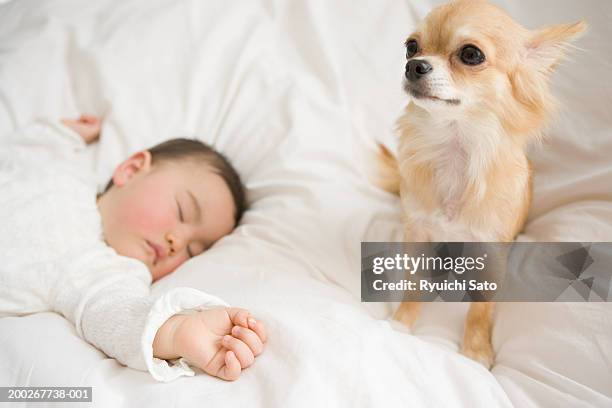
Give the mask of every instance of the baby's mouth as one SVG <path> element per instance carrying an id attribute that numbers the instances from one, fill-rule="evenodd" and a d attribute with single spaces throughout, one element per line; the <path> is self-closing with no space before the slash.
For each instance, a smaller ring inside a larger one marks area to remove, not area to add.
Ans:
<path id="1" fill-rule="evenodd" d="M 153 256 L 153 265 L 155 266 L 160 256 L 158 248 L 155 247 L 157 246 L 153 244 L 147 240 L 145 240 Z"/>

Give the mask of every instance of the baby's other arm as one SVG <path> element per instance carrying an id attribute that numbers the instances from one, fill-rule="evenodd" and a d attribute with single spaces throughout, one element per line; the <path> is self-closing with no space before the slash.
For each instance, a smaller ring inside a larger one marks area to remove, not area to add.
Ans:
<path id="1" fill-rule="evenodd" d="M 83 114 L 77 119 L 62 119 L 61 121 L 63 124 L 79 134 L 86 144 L 91 144 L 99 138 L 101 129 L 101 120 L 97 116 L 91 115 Z"/>

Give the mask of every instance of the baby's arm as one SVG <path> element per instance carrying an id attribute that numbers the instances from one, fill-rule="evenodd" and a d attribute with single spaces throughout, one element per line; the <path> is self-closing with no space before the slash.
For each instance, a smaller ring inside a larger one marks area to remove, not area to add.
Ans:
<path id="1" fill-rule="evenodd" d="M 138 261 L 117 255 L 113 250 L 101 243 L 99 247 L 69 256 L 65 278 L 56 283 L 51 307 L 74 323 L 78 334 L 109 356 L 132 368 L 149 371 L 156 380 L 168 382 L 182 375 L 195 375 L 183 360 L 173 365 L 164 359 L 184 356 L 188 362 L 201 368 L 207 372 L 228 379 L 235 379 L 237 369 L 232 353 L 240 364 L 240 369 L 249 365 L 249 356 L 259 351 L 257 342 L 252 342 L 252 335 L 231 331 L 239 320 L 227 318 L 229 309 L 222 300 L 192 288 L 174 288 L 158 297 L 150 296 L 151 275 L 145 265 Z M 227 350 L 232 351 L 227 360 L 218 358 L 211 363 L 210 354 L 228 355 Z M 218 340 L 231 333 L 234 340 L 226 346 Z M 156 355 L 153 350 L 156 337 L 162 327 L 164 328 L 157 344 Z M 248 323 L 241 322 L 243 327 L 248 327 Z"/>
<path id="2" fill-rule="evenodd" d="M 164 323 L 157 332 L 153 345 L 153 353 L 155 357 L 165 359 L 173 359 L 183 357 L 209 374 L 229 381 L 237 379 L 243 369 L 253 364 L 255 357 L 262 353 L 266 336 L 264 325 L 250 316 L 249 312 L 243 309 L 231 308 L 223 308 L 203 311 L 196 314 L 186 315 L 174 315 Z"/>
<path id="3" fill-rule="evenodd" d="M 80 129 L 83 135 L 75 127 L 81 119 L 61 122 L 55 118 L 39 117 L 31 123 L 19 128 L 7 136 L 5 149 L 2 150 L 8 157 L 12 158 L 15 162 L 24 163 L 34 162 L 38 164 L 43 161 L 50 160 L 72 161 L 78 153 L 83 152 L 86 148 L 86 142 L 95 140 L 96 124 L 91 122 L 91 118 L 87 119 L 91 124 L 82 124 Z M 87 128 L 89 133 L 83 132 Z M 75 126 L 70 125 L 73 121 Z"/>

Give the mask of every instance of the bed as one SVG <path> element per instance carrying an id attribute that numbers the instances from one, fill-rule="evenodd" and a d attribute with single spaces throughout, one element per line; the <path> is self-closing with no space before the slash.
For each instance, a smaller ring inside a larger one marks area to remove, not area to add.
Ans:
<path id="1" fill-rule="evenodd" d="M 412 334 L 389 319 L 395 304 L 360 302 L 360 241 L 401 241 L 399 200 L 371 184 L 377 141 L 395 147 L 394 122 L 407 100 L 401 89 L 404 61 L 403 40 L 437 1 L 265 0 L 222 1 L 104 0 L 94 2 L 18 0 L 0 4 L 0 147 L 3 136 L 41 116 L 59 118 L 86 112 L 104 116 L 103 137 L 81 160 L 96 171 L 100 187 L 105 185 L 115 165 L 131 153 L 172 137 L 193 136 L 215 145 L 233 161 L 246 180 L 251 206 L 238 230 L 154 285 L 154 293 L 178 286 L 191 286 L 216 295 L 233 305 L 247 308 L 267 323 L 270 338 L 264 355 L 235 382 L 227 383 L 200 373 L 165 384 L 154 381 L 149 374 L 124 367 L 78 337 L 73 327 L 59 315 L 50 313 L 0 319 L 0 386 L 93 386 L 93 401 L 82 406 L 111 407 L 277 407 L 370 407 L 393 406 L 430 407 L 612 407 L 612 306 L 607 303 L 499 303 L 492 337 L 497 359 L 491 371 L 457 353 L 467 304 L 428 303 Z M 535 194 L 527 225 L 520 241 L 612 241 L 612 90 L 611 71 L 612 3 L 596 0 L 542 0 L 538 1 L 498 0 L 499 4 L 528 28 L 585 18 L 591 27 L 571 60 L 560 67 L 552 82 L 564 109 L 549 129 L 547 141 L 530 153 L 535 169 Z"/>

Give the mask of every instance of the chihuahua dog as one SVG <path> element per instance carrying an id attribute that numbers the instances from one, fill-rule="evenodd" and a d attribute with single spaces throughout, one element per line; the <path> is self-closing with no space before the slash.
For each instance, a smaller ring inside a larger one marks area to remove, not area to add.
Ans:
<path id="1" fill-rule="evenodd" d="M 586 28 L 585 22 L 549 26 L 532 31 L 521 26 L 500 9 L 484 0 L 458 0 L 434 9 L 406 41 L 406 59 L 404 89 L 411 99 L 398 123 L 399 141 L 397 159 L 382 145 L 379 156 L 383 173 L 380 183 L 384 189 L 401 195 L 405 241 L 417 242 L 440 241 L 508 242 L 513 240 L 523 227 L 531 200 L 531 168 L 525 152 L 528 142 L 539 139 L 557 104 L 548 88 L 551 73 L 570 47 L 570 42 Z M 479 302 L 470 304 L 461 349 L 462 353 L 490 368 L 494 360 L 491 338 L 493 303 Z M 395 313 L 395 318 L 410 327 L 419 314 L 420 302 L 403 302 Z"/>

